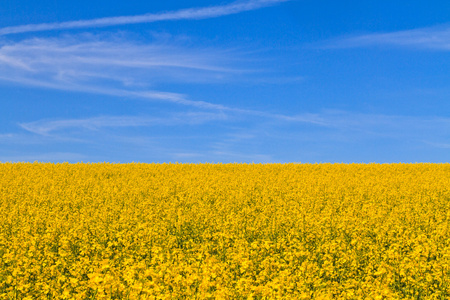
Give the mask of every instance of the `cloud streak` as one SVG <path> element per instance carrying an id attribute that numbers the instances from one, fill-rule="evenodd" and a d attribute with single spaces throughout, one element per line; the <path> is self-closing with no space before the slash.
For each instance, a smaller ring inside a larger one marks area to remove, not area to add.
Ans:
<path id="1" fill-rule="evenodd" d="M 110 17 L 86 20 L 52 23 L 32 24 L 0 28 L 0 35 L 5 35 L 21 33 L 45 31 L 60 30 L 83 28 L 88 28 L 105 27 L 132 24 L 145 23 L 149 23 L 161 21 L 190 20 L 194 20 L 214 18 L 250 11 L 274 5 L 292 0 L 252 0 L 250 1 L 237 1 L 226 5 L 197 8 L 184 9 L 176 11 L 151 14 L 147 14 L 131 16 L 126 16 Z"/>
<path id="2" fill-rule="evenodd" d="M 244 111 L 243 113 L 251 114 L 262 119 L 275 119 L 280 122 L 271 128 L 275 130 L 279 126 L 299 124 L 305 124 L 312 125 L 325 130 L 335 130 L 348 133 L 366 134 L 368 138 L 375 136 L 389 138 L 416 138 L 420 136 L 426 137 L 431 132 L 442 137 L 447 137 L 446 128 L 450 127 L 450 119 L 439 117 L 426 117 L 359 113 L 329 110 L 314 114 L 308 113 L 289 117 L 289 116 L 264 113 L 259 113 L 255 111 Z M 80 129 L 96 131 L 106 128 L 159 126 L 194 125 L 203 124 L 214 121 L 227 121 L 238 118 L 231 109 L 230 112 L 188 112 L 172 113 L 162 117 L 144 116 L 102 116 L 89 118 L 52 120 L 41 120 L 19 124 L 24 130 L 41 135 L 48 135 L 55 132 L 62 132 L 72 129 Z M 253 134 L 247 132 L 232 135 L 234 140 L 246 140 L 256 138 Z"/>
<path id="3" fill-rule="evenodd" d="M 166 126 L 185 125 L 194 125 L 219 120 L 223 121 L 228 119 L 227 115 L 223 113 L 197 112 L 187 112 L 183 113 L 172 114 L 168 117 L 161 118 L 161 117 L 124 116 L 103 116 L 90 118 L 76 119 L 48 120 L 41 120 L 25 123 L 20 123 L 19 126 L 29 132 L 44 136 L 48 136 L 53 133 L 58 132 L 76 129 L 95 131 L 107 128 L 134 127 L 144 127 L 162 125 Z"/>
<path id="4" fill-rule="evenodd" d="M 108 36 L 76 35 L 59 38 L 33 38 L 0 46 L 0 81 L 12 82 L 20 85 L 50 89 L 104 95 L 127 99 L 140 99 L 146 101 L 158 101 L 209 110 L 226 111 L 258 117 L 273 118 L 287 121 L 321 123 L 322 121 L 313 115 L 292 116 L 235 108 L 211 101 L 191 100 L 187 95 L 177 92 L 159 90 L 154 87 L 166 83 L 180 83 L 215 82 L 211 77 L 220 76 L 222 82 L 235 80 L 242 73 L 249 74 L 252 70 L 242 70 L 246 60 L 242 54 L 234 50 L 181 46 L 176 43 L 152 41 L 145 43 L 139 43 L 123 37 Z M 240 69 L 234 66 L 240 63 Z"/>
<path id="5" fill-rule="evenodd" d="M 424 49 L 446 51 L 450 51 L 450 24 L 440 26 L 421 28 L 410 30 L 399 31 L 384 33 L 375 33 L 341 38 L 329 41 L 325 43 L 325 48 L 353 48 L 375 46 L 389 46 L 409 48 L 420 49 Z"/>
<path id="6" fill-rule="evenodd" d="M 300 154 L 305 155 L 312 161 L 331 160 L 324 156 L 324 149 L 331 147 L 343 152 L 350 147 L 371 152 L 372 147 L 378 151 L 405 151 L 413 146 L 418 151 L 437 151 L 448 149 L 450 119 L 434 116 L 409 116 L 359 113 L 346 111 L 322 111 L 321 113 L 300 115 L 295 118 L 275 122 L 262 116 L 257 120 L 249 120 L 229 112 L 187 112 L 173 113 L 162 116 L 103 116 L 87 118 L 58 119 L 54 120 L 43 119 L 18 125 L 27 132 L 16 137 L 24 140 L 47 145 L 54 142 L 52 152 L 67 151 L 67 147 L 61 147 L 69 142 L 75 148 L 80 142 L 88 149 L 95 149 L 98 156 L 88 156 L 89 160 L 102 160 L 105 156 L 117 161 L 115 150 L 122 147 L 133 149 L 133 155 L 129 157 L 130 161 L 138 157 L 144 161 L 170 157 L 170 160 L 192 162 L 200 159 L 204 161 L 250 161 L 273 162 L 279 158 L 279 147 L 283 147 L 288 155 L 292 155 L 291 160 Z M 213 123 L 220 124 L 213 135 L 197 131 L 201 127 L 209 126 Z M 427 156 L 418 156 L 414 154 L 408 159 L 428 160 Z M 321 119 L 320 123 L 303 122 L 311 119 Z M 340 161 L 338 152 L 332 160 Z M 196 140 L 208 141 L 200 146 Z M 179 133 L 180 126 L 183 126 L 183 135 Z M 252 122 L 250 128 L 247 122 Z M 10 145 L 16 143 L 9 141 Z M 312 146 L 316 151 L 311 151 Z"/>
<path id="7" fill-rule="evenodd" d="M 208 109 L 226 109 L 223 105 L 199 101 L 189 100 L 186 95 L 174 92 L 156 90 L 153 86 L 163 83 L 182 83 L 208 82 L 216 75 L 226 80 L 227 76 L 238 74 L 241 70 L 232 68 L 232 60 L 239 55 L 226 50 L 208 48 L 181 46 L 176 43 L 152 41 L 145 43 L 132 41 L 124 37 L 79 35 L 60 38 L 36 38 L 0 45 L 0 80 L 28 86 L 98 94 L 129 98 L 135 98 L 147 100 L 157 100 Z"/>

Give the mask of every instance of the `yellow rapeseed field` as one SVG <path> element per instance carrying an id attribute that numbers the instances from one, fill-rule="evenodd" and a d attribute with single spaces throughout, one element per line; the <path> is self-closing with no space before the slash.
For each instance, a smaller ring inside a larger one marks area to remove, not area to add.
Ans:
<path id="1" fill-rule="evenodd" d="M 0 169 L 0 299 L 450 299 L 450 164 L 116 164 L 78 164 L 2 163 Z"/>

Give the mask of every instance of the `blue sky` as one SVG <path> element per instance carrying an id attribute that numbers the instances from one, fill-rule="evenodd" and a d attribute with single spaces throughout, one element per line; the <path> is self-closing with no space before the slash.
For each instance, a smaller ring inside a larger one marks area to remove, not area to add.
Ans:
<path id="1" fill-rule="evenodd" d="M 256 162 L 343 162 L 347 163 L 448 162 L 450 158 L 450 7 L 449 1 L 334 1 L 290 0 L 196 1 L 111 1 L 3 0 L 0 9 L 0 161 L 93 162 Z"/>

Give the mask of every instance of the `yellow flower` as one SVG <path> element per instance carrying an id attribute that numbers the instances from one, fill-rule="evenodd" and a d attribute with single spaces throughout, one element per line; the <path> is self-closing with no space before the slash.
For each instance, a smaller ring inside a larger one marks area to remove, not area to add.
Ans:
<path id="1" fill-rule="evenodd" d="M 449 228 L 450 208 L 450 164 L 118 164 L 76 164 L 0 163 L 0 210 L 4 213 L 0 219 L 0 300 L 12 298 L 31 299 L 51 298 L 58 299 L 248 299 L 398 299 L 450 299 L 450 286 L 447 279 L 450 268 Z"/>

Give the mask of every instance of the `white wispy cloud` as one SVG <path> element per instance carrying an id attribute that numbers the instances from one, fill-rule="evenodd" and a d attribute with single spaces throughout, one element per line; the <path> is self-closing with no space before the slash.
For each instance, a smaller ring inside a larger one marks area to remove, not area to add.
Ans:
<path id="1" fill-rule="evenodd" d="M 292 0 L 252 0 L 248 1 L 238 1 L 224 5 L 196 8 L 184 9 L 176 11 L 130 16 L 122 16 L 101 18 L 95 19 L 53 23 L 31 24 L 0 28 L 0 35 L 4 35 L 20 33 L 57 30 L 68 29 L 85 28 L 104 27 L 131 24 L 144 23 L 149 23 L 161 21 L 188 20 L 195 20 L 213 18 L 254 10 L 274 5 Z"/>
<path id="2" fill-rule="evenodd" d="M 344 151 L 349 147 L 360 149 L 383 151 L 414 151 L 407 147 L 415 147 L 422 151 L 437 151 L 448 148 L 450 137 L 447 130 L 450 126 L 450 119 L 436 116 L 410 116 L 362 113 L 346 111 L 334 111 L 330 110 L 291 119 L 276 119 L 263 116 L 255 116 L 249 121 L 246 116 L 235 115 L 231 112 L 190 112 L 170 113 L 164 116 L 107 116 L 73 119 L 40 120 L 19 124 L 26 132 L 18 133 L 20 139 L 28 141 L 33 139 L 40 145 L 54 144 L 53 152 L 68 150 L 62 146 L 69 142 L 76 149 L 77 144 L 83 143 L 83 149 L 95 149 L 96 157 L 91 155 L 86 158 L 92 161 L 106 158 L 114 160 L 119 149 L 126 148 L 135 154 L 125 159 L 135 160 L 137 156 L 141 160 L 156 159 L 191 162 L 198 161 L 218 161 L 275 162 L 280 158 L 279 147 L 283 148 L 287 155 L 302 153 L 309 158 L 292 156 L 286 160 L 321 161 L 330 159 L 330 154 L 324 150 L 331 147 Z M 198 126 L 210 126 L 213 122 L 216 126 L 214 135 L 200 131 Z M 321 119 L 320 123 L 305 122 L 308 118 Z M 409 159 L 427 160 L 423 153 L 415 158 Z M 195 140 L 202 140 L 203 144 L 199 145 Z M 333 160 L 340 157 L 338 153 L 334 156 Z M 183 133 L 178 132 L 182 125 Z M 14 144 L 10 141 L 4 143 Z"/>
<path id="3" fill-rule="evenodd" d="M 160 126 L 201 125 L 211 122 L 235 121 L 238 129 L 239 123 L 246 120 L 260 125 L 251 130 L 247 128 L 241 132 L 228 132 L 226 138 L 217 143 L 226 144 L 257 139 L 262 135 L 277 137 L 287 137 L 278 131 L 290 126 L 294 126 L 289 132 L 304 125 L 315 126 L 321 130 L 325 130 L 330 133 L 334 132 L 340 137 L 353 138 L 357 136 L 364 139 L 370 139 L 374 137 L 383 138 L 405 138 L 420 141 L 427 137 L 446 138 L 446 128 L 450 128 L 450 119 L 439 117 L 426 117 L 376 114 L 369 114 L 330 110 L 315 114 L 307 113 L 291 116 L 247 110 L 230 109 L 230 110 L 211 112 L 199 111 L 172 113 L 162 116 L 155 117 L 151 116 L 102 116 L 87 118 L 60 119 L 52 120 L 44 119 L 31 122 L 19 123 L 20 127 L 29 132 L 44 136 L 49 136 L 56 134 L 74 132 L 78 130 L 99 131 L 110 128 L 120 128 Z M 247 119 L 250 115 L 255 119 L 251 120 Z M 67 139 L 67 135 L 62 135 Z"/>
<path id="4" fill-rule="evenodd" d="M 208 82 L 216 75 L 220 75 L 222 81 L 233 80 L 242 73 L 252 73 L 251 68 L 245 70 L 245 57 L 235 50 L 206 47 L 195 47 L 183 46 L 176 42 L 167 41 L 163 42 L 157 41 L 137 42 L 124 36 L 106 35 L 76 35 L 57 38 L 36 38 L 0 45 L 0 81 L 14 82 L 21 85 L 51 89 L 105 95 L 127 99 L 158 100 L 202 109 L 231 111 L 261 117 L 284 119 L 293 121 L 320 122 L 313 115 L 289 116 L 273 114 L 256 110 L 248 110 L 230 107 L 211 101 L 191 100 L 188 95 L 177 92 L 157 90 L 158 85 L 169 83 L 185 83 Z"/>
<path id="5" fill-rule="evenodd" d="M 325 47 L 334 48 L 351 48 L 373 46 L 387 46 L 404 47 L 420 49 L 426 49 L 446 51 L 450 51 L 450 25 L 446 24 L 447 25 L 436 26 L 409 30 L 380 33 L 375 33 L 339 38 L 326 42 L 325 43 Z"/>
<path id="6" fill-rule="evenodd" d="M 108 36 L 78 35 L 59 38 L 36 38 L 0 45 L 0 80 L 18 83 L 23 85 L 46 88 L 108 95 L 128 98 L 155 99 L 204 108 L 223 109 L 224 107 L 218 104 L 189 100 L 186 95 L 174 92 L 157 90 L 154 86 L 163 83 L 206 81 L 218 74 L 223 78 L 242 71 L 232 68 L 232 57 L 237 55 L 225 49 L 219 49 L 183 46 L 175 43 L 155 41 L 143 42 L 136 42 L 125 37 Z"/>
<path id="7" fill-rule="evenodd" d="M 24 129 L 30 132 L 42 135 L 47 135 L 55 131 L 65 130 L 69 129 L 78 128 L 90 130 L 96 130 L 107 127 L 125 127 L 148 126 L 157 122 L 157 119 L 143 118 L 139 117 L 115 116 L 109 116 L 107 117 L 100 117 L 80 119 L 51 120 L 41 120 L 33 122 L 18 124 Z"/>
<path id="8" fill-rule="evenodd" d="M 450 118 L 435 116 L 416 116 L 362 113 L 346 111 L 326 110 L 319 113 L 298 115 L 297 116 L 272 119 L 265 118 L 258 122 L 254 122 L 252 126 L 239 129 L 225 138 L 215 143 L 218 148 L 223 149 L 244 147 L 250 141 L 260 142 L 265 139 L 272 141 L 313 142 L 328 143 L 356 143 L 364 141 L 370 143 L 374 141 L 407 141 L 418 144 L 439 145 L 448 145 L 450 140 L 448 129 L 450 125 Z"/>
<path id="9" fill-rule="evenodd" d="M 206 122 L 227 120 L 229 116 L 222 112 L 215 113 L 209 112 L 186 112 L 182 113 L 175 113 L 165 117 L 122 116 L 104 116 L 88 118 L 74 119 L 44 120 L 33 121 L 33 122 L 20 123 L 19 126 L 29 132 L 41 135 L 46 136 L 56 132 L 66 132 L 70 130 L 76 129 L 96 131 L 107 128 L 132 127 L 144 127 L 160 125 L 170 126 L 179 125 L 193 125 L 206 123 Z"/>
<path id="10" fill-rule="evenodd" d="M 316 123 L 310 122 L 310 124 L 315 124 L 324 127 L 332 129 L 340 130 L 341 132 L 366 134 L 368 138 L 375 136 L 391 138 L 416 138 L 425 137 L 428 135 L 438 136 L 437 135 L 445 136 L 448 128 L 450 128 L 450 118 L 446 118 L 437 116 L 416 116 L 400 115 L 378 114 L 373 114 L 336 110 L 326 110 L 320 113 L 313 114 L 314 119 L 318 120 Z"/>

